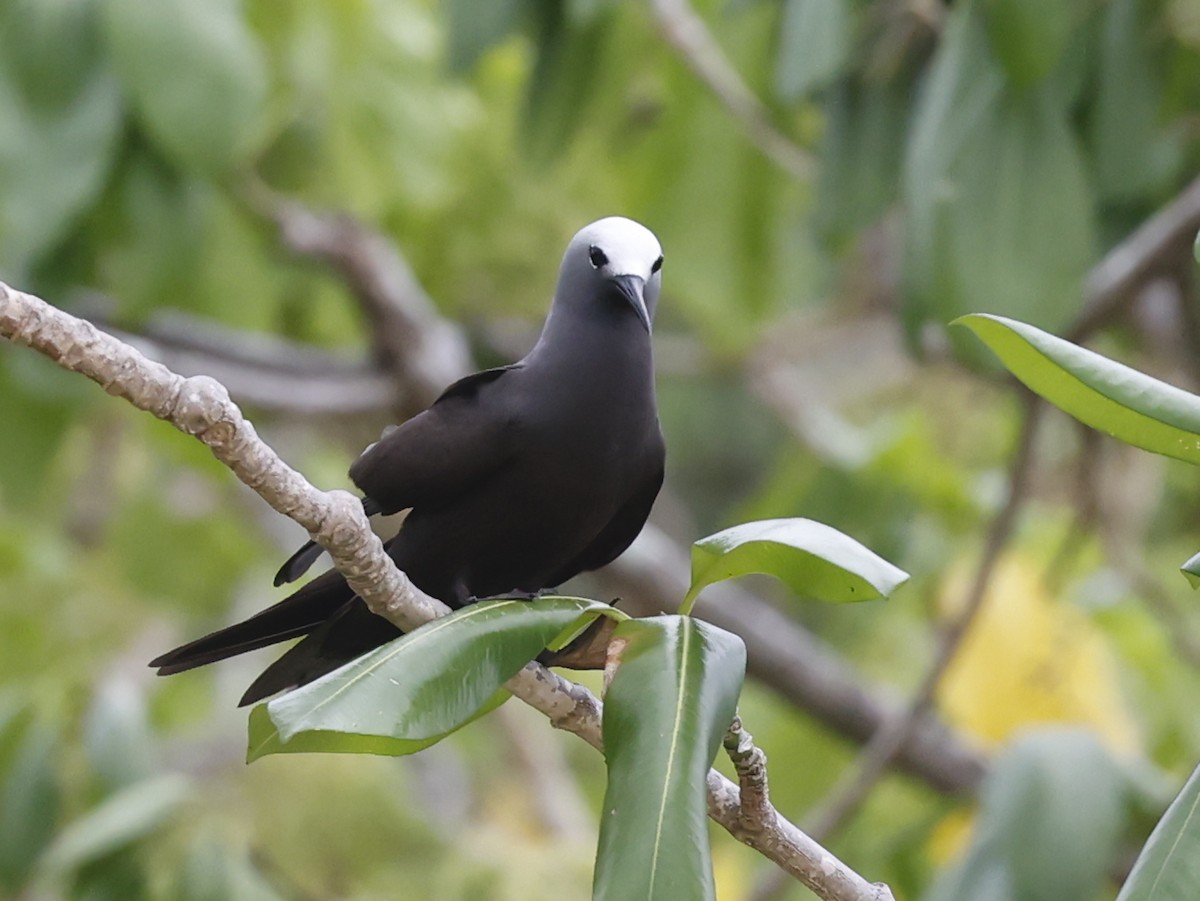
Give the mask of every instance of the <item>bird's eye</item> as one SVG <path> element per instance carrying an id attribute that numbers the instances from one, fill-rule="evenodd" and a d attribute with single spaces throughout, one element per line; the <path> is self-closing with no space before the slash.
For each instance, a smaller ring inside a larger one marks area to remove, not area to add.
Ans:
<path id="1" fill-rule="evenodd" d="M 608 264 L 608 258 L 604 252 L 596 245 L 589 246 L 589 260 L 594 268 L 598 269 Z"/>
<path id="2" fill-rule="evenodd" d="M 661 255 L 653 262 L 651 269 L 652 274 L 658 272 L 661 268 L 663 264 L 663 256 Z"/>

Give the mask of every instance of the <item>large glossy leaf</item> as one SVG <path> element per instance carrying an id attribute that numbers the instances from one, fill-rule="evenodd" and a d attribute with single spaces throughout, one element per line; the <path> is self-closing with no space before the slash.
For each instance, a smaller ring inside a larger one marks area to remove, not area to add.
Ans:
<path id="1" fill-rule="evenodd" d="M 267 720 L 260 714 L 251 719 L 250 759 L 284 750 L 332 750 L 388 754 L 412 753 L 466 724 L 492 702 L 505 682 L 565 630 L 577 629 L 581 618 L 598 616 L 612 609 L 600 602 L 575 598 L 544 598 L 533 601 L 507 600 L 480 602 L 436 620 L 371 652 L 317 680 L 265 704 Z M 267 721 L 279 732 L 276 737 L 267 726 Z"/>
<path id="2" fill-rule="evenodd" d="M 182 776 L 173 774 L 140 781 L 118 791 L 66 827 L 57 837 L 38 867 L 46 874 L 60 875 L 68 873 L 123 847 L 155 830 L 184 802 L 191 792 L 187 782 Z"/>
<path id="3" fill-rule="evenodd" d="M 1200 399 L 1196 396 L 1022 322 L 984 314 L 970 314 L 955 321 L 973 330 L 1000 358 L 1006 367 L 1032 390 L 1086 424 L 1138 447 L 1193 463 L 1200 463 Z"/>
<path id="4" fill-rule="evenodd" d="M 695 542 L 692 551 L 692 581 L 679 611 L 688 613 L 703 587 L 723 580 L 752 573 L 762 573 L 776 577 L 800 595 L 836 602 L 864 601 L 887 596 L 909 578 L 907 574 L 845 534 L 825 524 L 801 518 L 756 521 L 733 527 Z"/>
<path id="5" fill-rule="evenodd" d="M 500 690 L 487 700 L 479 710 L 456 727 L 440 734 L 421 739 L 406 739 L 352 732 L 318 729 L 301 731 L 285 742 L 281 737 L 279 728 L 272 720 L 265 703 L 253 708 L 249 716 L 247 758 L 248 763 L 273 754 L 321 753 L 368 754 L 383 756 L 404 756 L 415 753 L 436 744 L 462 726 L 484 715 L 504 703 L 509 697 L 508 691 Z"/>
<path id="6" fill-rule="evenodd" d="M 981 809 L 971 845 L 961 863 L 941 874 L 924 901 L 959 901 L 963 899 L 1019 899 L 1035 901 L 1096 897 L 1106 878 L 1107 869 L 1123 828 L 1123 777 L 1095 736 L 1079 728 L 1051 727 L 1027 734 L 998 756 L 987 777 L 981 795 Z"/>
<path id="7" fill-rule="evenodd" d="M 1157 825 L 1144 846 L 1116 901 L 1194 901 L 1200 884 L 1200 766 L 1192 774 Z"/>
<path id="8" fill-rule="evenodd" d="M 261 133 L 268 82 L 264 57 L 246 23 L 238 0 L 207 0 L 201 4 L 187 0 L 157 0 L 152 4 L 137 0 L 103 0 L 103 31 L 113 60 L 126 91 L 131 97 L 140 122 L 160 150 L 180 168 L 198 174 L 220 174 L 248 157 Z"/>
<path id="9" fill-rule="evenodd" d="M 739 637 L 688 616 L 666 616 L 626 621 L 614 631 L 614 641 L 625 641 L 619 664 L 605 697 L 603 731 L 608 778 L 600 830 L 593 896 L 597 901 L 671 901 L 714 898 L 714 891 L 706 812 L 706 774 L 724 733 L 732 721 L 745 670 L 745 648 Z"/>

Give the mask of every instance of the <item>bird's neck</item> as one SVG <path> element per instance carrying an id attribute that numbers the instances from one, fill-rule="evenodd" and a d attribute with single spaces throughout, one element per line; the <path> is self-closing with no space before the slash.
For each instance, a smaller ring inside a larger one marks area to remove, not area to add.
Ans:
<path id="1" fill-rule="evenodd" d="M 625 378 L 645 379 L 649 384 L 653 384 L 653 359 L 650 335 L 634 315 L 606 316 L 584 316 L 573 312 L 552 309 L 537 343 L 526 358 L 527 365 L 563 372 L 587 372 L 593 377 L 605 380 L 606 375 L 621 375 Z"/>

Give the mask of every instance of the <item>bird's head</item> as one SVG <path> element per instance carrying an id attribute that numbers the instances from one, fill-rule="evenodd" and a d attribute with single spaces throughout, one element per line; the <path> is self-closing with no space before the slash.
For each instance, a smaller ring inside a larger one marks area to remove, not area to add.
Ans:
<path id="1" fill-rule="evenodd" d="M 662 249 L 655 235 L 643 225 L 624 217 L 608 217 L 587 225 L 574 236 L 567 248 L 560 273 L 560 297 L 594 298 L 628 304 L 649 333 L 661 286 Z"/>

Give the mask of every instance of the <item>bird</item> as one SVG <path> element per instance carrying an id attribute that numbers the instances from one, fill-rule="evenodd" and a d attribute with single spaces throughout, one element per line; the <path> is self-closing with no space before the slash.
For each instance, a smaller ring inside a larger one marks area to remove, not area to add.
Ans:
<path id="1" fill-rule="evenodd" d="M 408 512 L 398 533 L 383 547 L 419 589 L 456 609 L 487 597 L 531 597 L 616 559 L 642 531 L 664 479 L 665 445 L 657 413 L 651 329 L 661 290 L 663 250 L 652 230 L 630 219 L 613 215 L 579 229 L 565 249 L 550 309 L 537 342 L 521 361 L 471 374 L 449 386 L 426 410 L 390 429 L 355 460 L 348 471 L 368 515 Z M 241 707 L 309 682 L 402 634 L 397 627 L 371 612 L 337 571 L 331 569 L 252 617 L 173 649 L 149 662 L 164 676 L 303 636 L 252 683 L 239 702 Z M 311 541 L 285 561 L 275 579 L 276 586 L 297 580 L 322 553 Z"/>

